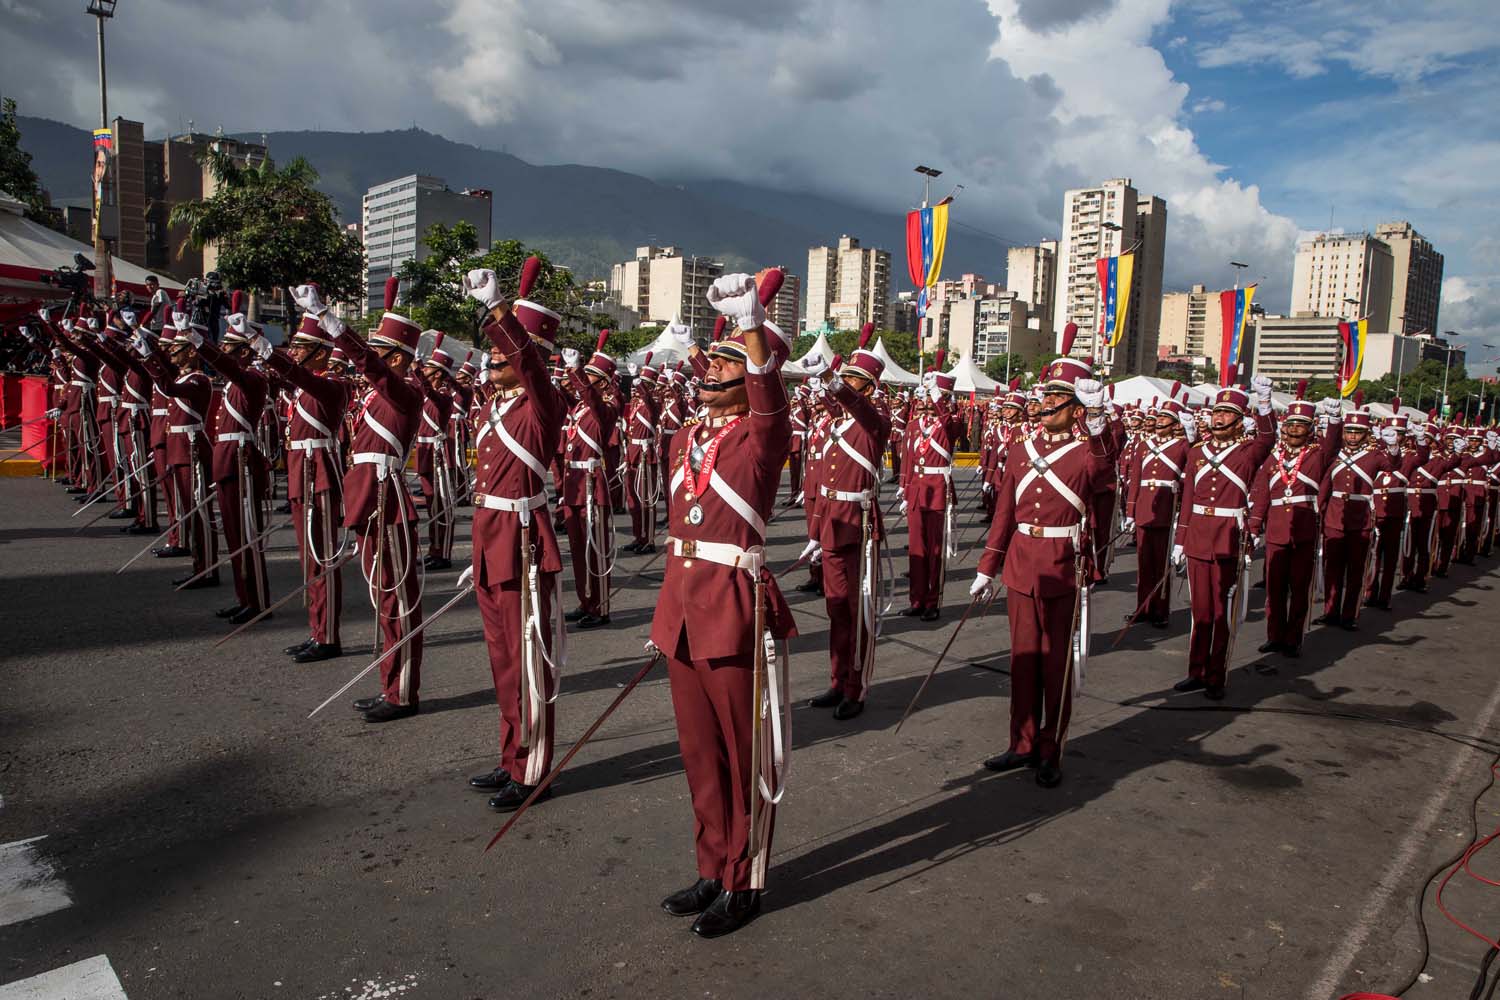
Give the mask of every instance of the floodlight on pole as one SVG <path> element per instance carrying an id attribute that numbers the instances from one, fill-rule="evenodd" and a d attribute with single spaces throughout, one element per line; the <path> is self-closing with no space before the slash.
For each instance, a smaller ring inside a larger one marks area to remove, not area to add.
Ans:
<path id="1" fill-rule="evenodd" d="M 930 187 L 931 181 L 942 174 L 942 170 L 922 165 L 917 165 L 914 169 L 914 171 L 924 175 L 924 192 L 922 206 L 924 208 L 928 207 L 930 200 Z"/>
<path id="2" fill-rule="evenodd" d="M 1235 269 L 1234 285 L 1234 289 L 1238 290 L 1240 286 L 1240 280 L 1241 272 L 1250 266 L 1249 264 L 1231 260 L 1228 264 Z"/>
<path id="3" fill-rule="evenodd" d="M 113 18 L 118 0 L 90 0 L 86 10 L 87 14 L 96 17 L 100 98 L 100 129 L 109 129 L 104 27 L 106 20 Z M 112 288 L 112 264 L 108 245 L 102 234 L 99 216 L 103 211 L 104 201 L 101 191 L 94 206 L 95 211 L 94 226 L 95 237 L 94 246 L 97 264 L 94 281 L 95 295 L 103 299 L 110 295 Z M 112 188 L 117 175 L 112 155 L 107 162 L 107 174 Z"/>

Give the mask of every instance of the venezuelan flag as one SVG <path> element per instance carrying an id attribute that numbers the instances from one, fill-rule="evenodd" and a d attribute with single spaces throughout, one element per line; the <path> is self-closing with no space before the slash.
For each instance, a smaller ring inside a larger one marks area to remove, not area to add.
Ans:
<path id="1" fill-rule="evenodd" d="M 1219 370 L 1224 372 L 1231 365 L 1240 365 L 1244 330 L 1248 319 L 1256 285 L 1252 285 L 1242 289 L 1224 291 L 1220 293 L 1223 332 Z"/>
<path id="2" fill-rule="evenodd" d="M 1359 385 L 1366 346 L 1368 321 L 1363 319 L 1352 322 L 1340 322 L 1338 326 L 1343 352 L 1343 357 L 1340 369 L 1340 386 L 1341 396 L 1347 397 L 1353 394 Z"/>
<path id="3" fill-rule="evenodd" d="M 1124 254 L 1119 256 L 1097 259 L 1096 266 L 1104 307 L 1100 317 L 1098 333 L 1108 347 L 1117 347 L 1123 337 L 1126 328 L 1133 272 L 1134 254 Z"/>
<path id="4" fill-rule="evenodd" d="M 919 290 L 927 289 L 936 283 L 941 272 L 948 225 L 949 204 L 945 202 L 909 212 L 907 218 L 907 251 L 909 276 L 913 286 Z M 919 303 L 919 316 L 925 313 L 925 301 Z"/>

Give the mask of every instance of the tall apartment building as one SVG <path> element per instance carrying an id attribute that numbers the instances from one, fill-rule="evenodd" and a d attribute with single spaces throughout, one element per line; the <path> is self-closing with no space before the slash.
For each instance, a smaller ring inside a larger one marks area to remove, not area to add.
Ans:
<path id="1" fill-rule="evenodd" d="M 1014 293 L 997 291 L 988 295 L 948 299 L 938 312 L 946 327 L 946 341 L 935 345 L 972 359 L 981 368 L 992 358 L 1014 353 L 1030 359 L 1039 355 L 1045 348 L 1038 331 L 1031 330 L 1028 325 L 1028 303 Z"/>
<path id="2" fill-rule="evenodd" d="M 1169 348 L 1169 353 L 1197 358 L 1207 356 L 1217 358 L 1222 346 L 1223 324 L 1219 293 L 1207 291 L 1204 285 L 1197 284 L 1187 292 L 1169 293 L 1161 297 L 1158 349 Z"/>
<path id="3" fill-rule="evenodd" d="M 1389 332 L 1392 294 L 1393 257 L 1390 245 L 1368 233 L 1352 234 L 1321 234 L 1300 244 L 1295 255 L 1290 310 L 1293 318 L 1345 318 L 1368 317 L 1370 332 Z"/>
<path id="4" fill-rule="evenodd" d="M 1058 240 L 1045 240 L 1035 246 L 1015 247 L 1009 249 L 1007 256 L 1006 289 L 1028 303 L 1030 317 L 1042 317 L 1049 330 L 1054 307 L 1056 288 Z"/>
<path id="5" fill-rule="evenodd" d="M 423 175 L 409 175 L 373 186 L 367 190 L 362 203 L 362 229 L 367 259 L 364 279 L 367 311 L 378 312 L 383 308 L 384 284 L 408 260 L 424 260 L 429 252 L 421 240 L 428 228 L 439 223 L 450 226 L 462 221 L 475 226 L 480 247 L 490 247 L 492 197 L 490 191 L 479 189 L 450 190 L 442 179 Z"/>
<path id="6" fill-rule="evenodd" d="M 643 322 L 667 323 L 678 320 L 690 326 L 696 337 L 711 337 L 715 316 L 707 300 L 707 290 L 714 280 L 723 274 L 723 262 L 715 259 L 685 255 L 676 246 L 647 246 L 637 247 L 634 259 L 612 266 L 609 290 L 618 293 L 622 307 L 635 311 Z"/>
<path id="7" fill-rule="evenodd" d="M 835 247 L 814 247 L 809 249 L 806 322 L 809 329 L 817 328 L 827 322 L 840 329 L 857 329 L 866 322 L 873 322 L 878 329 L 887 327 L 889 312 L 891 255 L 887 250 L 861 247 L 858 238 L 843 235 Z"/>
<path id="8" fill-rule="evenodd" d="M 1408 221 L 1381 223 L 1376 227 L 1375 237 L 1386 244 L 1392 252 L 1392 285 L 1388 315 L 1384 319 L 1383 329 L 1395 333 L 1416 334 L 1424 331 L 1437 334 L 1444 258 Z"/>
<path id="9" fill-rule="evenodd" d="M 783 283 L 776 296 L 766 307 L 767 318 L 774 323 L 784 332 L 794 337 L 800 334 L 801 282 L 798 276 L 789 272 L 785 265 L 778 265 L 777 269 L 783 273 L 784 277 Z"/>
<path id="10" fill-rule="evenodd" d="M 1095 356 L 1111 374 L 1149 372 L 1154 368 L 1160 314 L 1162 273 L 1167 217 L 1166 203 L 1162 198 L 1138 194 L 1129 178 L 1116 178 L 1093 188 L 1068 190 L 1064 196 L 1062 236 L 1056 254 L 1056 297 L 1053 309 L 1053 330 L 1056 337 L 1070 321 L 1080 328 L 1073 354 Z M 1112 359 L 1103 357 L 1096 341 L 1101 305 L 1096 260 L 1119 254 L 1134 247 L 1134 270 L 1125 331 Z"/>

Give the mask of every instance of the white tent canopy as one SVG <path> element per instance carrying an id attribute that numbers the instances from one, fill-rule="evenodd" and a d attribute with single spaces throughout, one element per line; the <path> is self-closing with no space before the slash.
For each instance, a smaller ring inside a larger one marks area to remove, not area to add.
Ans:
<path id="1" fill-rule="evenodd" d="M 1112 399 L 1119 406 L 1131 405 L 1150 406 L 1173 397 L 1188 405 L 1201 405 L 1209 398 L 1197 387 L 1187 387 L 1179 383 L 1175 398 L 1173 392 L 1173 381 L 1151 376 L 1136 375 L 1112 384 Z"/>
<path id="2" fill-rule="evenodd" d="M 955 378 L 954 392 L 959 393 L 969 393 L 973 392 L 994 393 L 1000 388 L 1000 383 L 986 376 L 969 355 L 964 357 L 947 373 Z"/>
<path id="3" fill-rule="evenodd" d="M 783 367 L 783 373 L 790 377 L 807 377 L 818 374 L 832 364 L 835 354 L 826 336 L 826 331 L 820 331 L 817 339 L 812 347 L 802 358 L 788 361 Z"/>
<path id="4" fill-rule="evenodd" d="M 648 353 L 653 355 L 653 365 L 658 368 L 663 365 L 668 365 L 688 357 L 688 351 L 673 338 L 664 325 L 662 331 L 654 341 L 645 347 L 627 355 L 625 360 L 628 365 L 640 367 Z"/>
<path id="5" fill-rule="evenodd" d="M 906 370 L 894 361 L 883 344 L 883 339 L 877 338 L 874 346 L 870 348 L 870 352 L 882 360 L 885 365 L 881 379 L 883 383 L 911 386 L 919 384 L 919 377 Z"/>
<path id="6" fill-rule="evenodd" d="M 93 260 L 94 248 L 24 217 L 25 205 L 6 192 L 0 190 L 0 295 L 49 299 L 66 299 L 67 291 L 43 282 L 42 277 L 58 267 L 73 267 L 75 252 Z M 117 257 L 111 257 L 112 273 L 117 286 L 142 298 L 146 293 L 144 282 L 149 271 Z M 179 282 L 159 275 L 162 287 L 170 292 L 182 289 Z"/>

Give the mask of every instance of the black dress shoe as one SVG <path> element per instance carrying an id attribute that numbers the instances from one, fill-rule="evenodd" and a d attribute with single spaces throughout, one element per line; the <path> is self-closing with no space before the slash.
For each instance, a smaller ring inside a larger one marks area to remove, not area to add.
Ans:
<path id="1" fill-rule="evenodd" d="M 77 486 L 70 486 L 64 491 L 71 495 L 77 495 L 90 493 L 90 491 L 83 487 Z"/>
<path id="2" fill-rule="evenodd" d="M 692 926 L 692 932 L 703 938 L 714 938 L 729 934 L 739 929 L 752 920 L 760 911 L 760 890 L 743 890 L 739 891 L 722 891 L 699 916 Z"/>
<path id="3" fill-rule="evenodd" d="M 1338 622 L 1339 627 L 1345 631 L 1352 632 L 1358 631 L 1359 627 L 1356 620 L 1351 618 L 1342 620 Z"/>
<path id="4" fill-rule="evenodd" d="M 161 528 L 151 525 L 135 524 L 123 529 L 127 534 L 136 535 L 141 535 L 150 534 L 154 536 L 160 534 Z"/>
<path id="5" fill-rule="evenodd" d="M 355 710 L 362 713 L 370 711 L 379 705 L 385 700 L 382 694 L 374 696 L 355 700 L 352 705 Z"/>
<path id="6" fill-rule="evenodd" d="M 1339 624 L 1339 619 L 1335 616 L 1329 614 L 1325 614 L 1314 619 L 1311 624 L 1316 625 L 1332 626 Z"/>
<path id="7" fill-rule="evenodd" d="M 152 551 L 159 558 L 178 558 L 190 556 L 191 552 L 188 548 L 181 546 L 173 546 L 169 545 Z"/>
<path id="8" fill-rule="evenodd" d="M 800 584 L 795 588 L 797 592 L 805 593 L 822 592 L 822 586 L 814 580 L 810 579 Z"/>
<path id="9" fill-rule="evenodd" d="M 231 624 L 242 625 L 258 617 L 262 617 L 262 620 L 269 619 L 275 616 L 273 613 L 267 612 L 262 616 L 262 609 L 248 608 L 243 609 L 238 613 L 229 617 L 228 620 Z"/>
<path id="10" fill-rule="evenodd" d="M 1279 652 L 1281 648 L 1279 643 L 1272 641 L 1268 641 L 1261 644 L 1258 648 L 1258 652 L 1263 653 L 1272 653 Z"/>
<path id="11" fill-rule="evenodd" d="M 1054 788 L 1062 782 L 1062 771 L 1059 764 L 1048 761 L 1040 762 L 1035 780 L 1038 785 L 1044 788 Z"/>
<path id="12" fill-rule="evenodd" d="M 661 905 L 665 912 L 674 916 L 684 916 L 700 914 L 723 892 L 721 880 L 700 878 L 694 885 L 674 893 L 665 898 Z"/>
<path id="13" fill-rule="evenodd" d="M 493 796 L 489 800 L 489 806 L 497 812 L 512 812 L 519 808 L 533 792 L 535 786 L 529 786 L 518 783 L 513 779 L 506 784 Z M 550 785 L 538 796 L 537 802 L 551 797 L 552 789 Z"/>
<path id="14" fill-rule="evenodd" d="M 217 574 L 211 574 L 194 580 L 191 575 L 180 578 L 172 581 L 174 587 L 186 590 L 200 589 L 216 587 L 220 584 Z"/>
<path id="15" fill-rule="evenodd" d="M 490 772 L 472 777 L 468 781 L 468 786 L 475 791 L 488 792 L 496 792 L 512 782 L 509 772 L 503 768 L 497 767 Z"/>
<path id="16" fill-rule="evenodd" d="M 276 513 L 286 514 L 291 512 L 291 504 L 289 500 L 276 507 Z"/>
<path id="17" fill-rule="evenodd" d="M 622 547 L 622 550 L 633 554 L 637 552 L 638 548 L 645 543 L 638 541 L 634 541 Z"/>
<path id="18" fill-rule="evenodd" d="M 919 619 L 924 622 L 928 622 L 935 621 L 940 619 L 940 610 L 937 608 L 924 609 Z"/>
<path id="19" fill-rule="evenodd" d="M 311 636 L 300 643 L 284 648 L 283 653 L 290 656 L 298 654 L 316 642 Z"/>
<path id="20" fill-rule="evenodd" d="M 564 618 L 566 622 L 575 622 L 581 619 L 587 613 L 581 609 L 576 609 L 576 610 L 565 613 Z"/>
<path id="21" fill-rule="evenodd" d="M 577 620 L 576 624 L 579 629 L 590 629 L 605 626 L 611 624 L 609 615 L 597 616 L 590 614 L 585 614 Z"/>
<path id="22" fill-rule="evenodd" d="M 833 711 L 833 718 L 842 721 L 854 718 L 861 714 L 864 708 L 864 701 L 844 698 Z"/>
<path id="23" fill-rule="evenodd" d="M 1004 753 L 987 759 L 983 763 L 983 767 L 992 771 L 1002 773 L 1021 768 L 1037 767 L 1038 759 L 1035 753 L 1022 754 L 1008 748 Z"/>
<path id="24" fill-rule="evenodd" d="M 655 544 L 646 543 L 636 548 L 636 554 L 643 555 L 654 554 L 656 550 Z"/>
<path id="25" fill-rule="evenodd" d="M 342 656 L 342 649 L 340 643 L 329 644 L 313 643 L 301 651 L 293 655 L 293 662 L 298 663 L 314 663 L 337 658 Z"/>
<path id="26" fill-rule="evenodd" d="M 430 557 L 424 561 L 424 568 L 430 571 L 443 571 L 451 568 L 452 562 L 450 559 L 437 557 Z"/>
<path id="27" fill-rule="evenodd" d="M 244 606 L 237 604 L 236 605 L 220 609 L 215 612 L 216 617 L 228 619 L 233 617 L 244 610 Z"/>
<path id="28" fill-rule="evenodd" d="M 137 515 L 136 510 L 129 508 L 121 508 L 110 513 L 106 518 L 111 520 L 134 519 Z"/>
<path id="29" fill-rule="evenodd" d="M 418 704 L 398 705 L 383 699 L 379 703 L 364 713 L 364 720 L 369 723 L 380 723 L 399 720 L 418 714 Z"/>
<path id="30" fill-rule="evenodd" d="M 807 704 L 811 708 L 828 708 L 838 706 L 843 699 L 841 691 L 836 687 L 831 687 L 829 690 L 809 700 Z"/>
<path id="31" fill-rule="evenodd" d="M 1208 700 L 1219 701 L 1223 700 L 1226 694 L 1226 688 L 1222 685 L 1206 685 L 1204 689 L 1204 695 Z"/>
<path id="32" fill-rule="evenodd" d="M 1200 679 L 1192 677 L 1188 677 L 1181 680 L 1173 685 L 1173 690 L 1180 693 L 1184 693 L 1204 689 L 1207 685 Z"/>
<path id="33" fill-rule="evenodd" d="M 920 617 L 923 613 L 924 609 L 917 607 L 909 607 L 898 612 L 899 615 L 905 617 Z"/>

